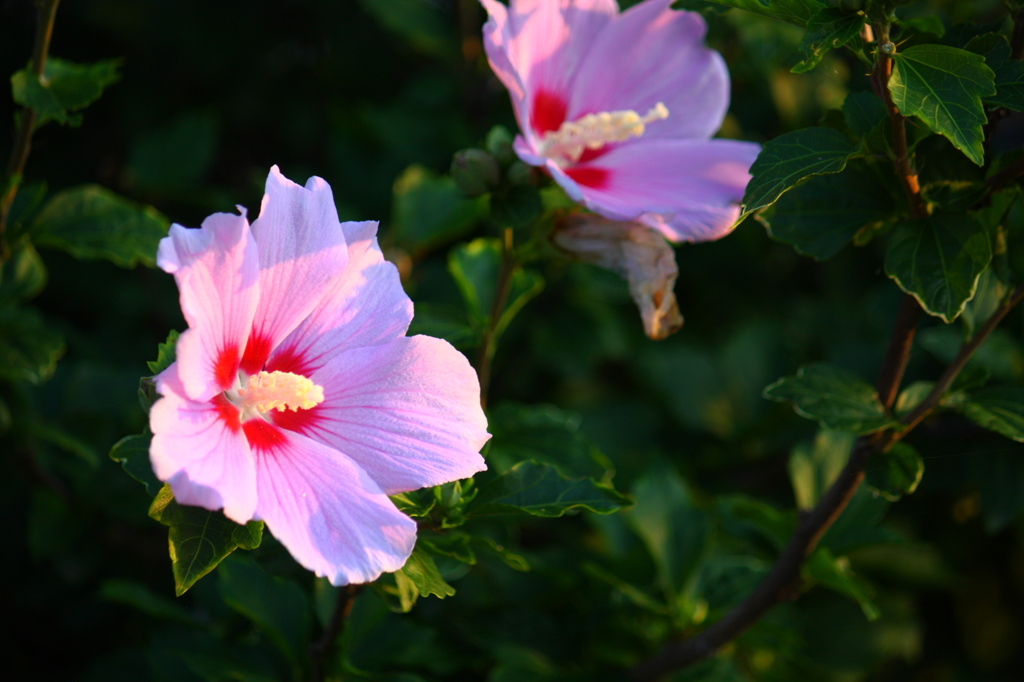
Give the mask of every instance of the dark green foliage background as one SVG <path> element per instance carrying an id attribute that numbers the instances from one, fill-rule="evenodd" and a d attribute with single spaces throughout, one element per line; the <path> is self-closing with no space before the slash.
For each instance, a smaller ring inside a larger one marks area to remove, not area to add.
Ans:
<path id="1" fill-rule="evenodd" d="M 25 180 L 48 182 L 48 192 L 96 182 L 189 226 L 240 203 L 255 217 L 270 164 L 298 182 L 315 173 L 331 183 L 342 219 L 381 219 L 383 245 L 396 259 L 413 258 L 407 286 L 416 303 L 457 309 L 460 293 L 446 270 L 449 247 L 471 236 L 498 236 L 495 226 L 470 214 L 446 237 L 420 248 L 395 233 L 392 185 L 411 163 L 444 174 L 454 150 L 480 145 L 493 123 L 515 128 L 506 93 L 489 72 L 478 42 L 484 13 L 474 2 L 449 0 L 221 0 L 65 0 L 59 10 L 51 52 L 77 63 L 123 57 L 123 79 L 86 110 L 79 129 L 47 125 L 37 133 Z M 66 339 L 67 351 L 50 380 L 37 387 L 0 384 L 2 401 L 40 419 L 27 427 L 0 418 L 0 512 L 4 533 L 0 580 L 7 633 L 0 646 L 6 679 L 163 680 L 286 680 L 304 665 L 305 644 L 318 636 L 333 597 L 268 537 L 253 553 L 238 552 L 181 598 L 175 598 L 164 527 L 147 516 L 150 496 L 105 455 L 115 442 L 146 424 L 135 390 L 169 329 L 184 329 L 171 276 L 140 266 L 128 270 L 43 249 L 49 282 L 35 303 Z M 760 395 L 765 386 L 808 362 L 827 361 L 873 383 L 901 294 L 885 273 L 882 246 L 848 247 L 824 264 L 800 256 L 751 219 L 722 242 L 677 248 L 680 276 L 676 291 L 687 325 L 664 343 L 647 341 L 624 282 L 608 272 L 555 258 L 539 264 L 547 286 L 510 325 L 498 346 L 489 406 L 514 413 L 516 404 L 548 403 L 579 415 L 579 439 L 593 443 L 611 463 L 618 491 L 644 491 L 668 470 L 682 476 L 690 491 L 665 492 L 689 522 L 674 530 L 678 546 L 702 547 L 702 527 L 748 562 L 702 596 L 714 619 L 773 557 L 771 545 L 730 528 L 722 506 L 739 493 L 787 510 L 796 505 L 788 467 L 793 442 L 810 450 L 817 426 Z M 872 585 L 880 618 L 868 623 L 857 604 L 819 586 L 777 609 L 723 656 L 678 676 L 677 680 L 1014 680 L 1024 668 L 1024 457 L 1022 446 L 953 415 L 928 422 L 908 440 L 924 457 L 925 474 L 918 491 L 891 505 L 860 497 L 849 514 L 882 516 L 888 544 L 842 543 L 842 518 L 826 544 Z M 675 618 L 660 612 L 659 559 L 645 549 L 642 524 L 658 512 L 640 509 L 621 515 L 486 521 L 482 532 L 527 559 L 532 570 L 519 573 L 481 550 L 477 566 L 440 565 L 457 594 L 444 600 L 423 596 L 410 614 L 395 614 L 369 589 L 358 597 L 344 639 L 350 663 L 380 680 L 597 680 L 646 657 L 672 632 Z M 869 90 L 863 64 L 834 51 L 808 74 L 789 73 L 802 58 L 799 28 L 752 14 L 710 12 L 710 41 L 730 62 L 734 102 L 722 135 L 760 141 L 818 123 L 825 110 L 841 106 L 845 93 Z M 0 1 L 0 74 L 22 69 L 31 51 L 35 12 L 29 0 Z M 976 360 L 1007 383 L 1024 382 L 1024 322 L 1015 310 Z M 929 317 L 918 336 L 907 379 L 935 379 L 955 349 L 961 328 Z M 946 23 L 1003 21 L 998 1 L 910 3 L 906 16 L 940 16 Z M 1024 124 L 1018 115 L 1003 122 L 994 154 L 1021 144 Z M 0 126 L 12 130 L 13 103 L 0 97 Z M 683 584 L 701 569 L 665 564 Z"/>

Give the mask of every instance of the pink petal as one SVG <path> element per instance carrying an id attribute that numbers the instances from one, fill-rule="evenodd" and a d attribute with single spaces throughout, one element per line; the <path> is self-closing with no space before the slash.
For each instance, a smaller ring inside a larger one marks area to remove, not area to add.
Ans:
<path id="1" fill-rule="evenodd" d="M 532 143 L 535 135 L 558 128 L 564 118 L 567 94 L 577 68 L 584 60 L 593 38 L 619 13 L 615 0 L 514 0 L 508 9 L 494 0 L 480 0 L 491 17 L 484 28 L 485 46 L 492 68 L 509 90 L 520 126 Z"/>
<path id="2" fill-rule="evenodd" d="M 347 250 L 330 187 L 321 178 L 311 177 L 304 188 L 283 177 L 277 166 L 273 166 L 268 177 L 259 218 L 252 224 L 252 233 L 259 249 L 261 294 L 248 345 L 241 363 L 242 369 L 251 374 L 260 370 L 270 353 L 316 306 L 331 288 L 347 264 Z"/>
<path id="3" fill-rule="evenodd" d="M 718 130 L 728 107 L 729 95 L 729 76 L 722 57 L 702 44 L 707 27 L 699 14 L 669 9 L 672 0 L 646 0 L 621 14 L 598 34 L 571 81 L 566 117 L 572 121 L 588 113 L 633 109 L 642 115 L 659 102 L 664 103 L 669 111 L 668 119 L 648 124 L 643 138 L 708 138 Z"/>
<path id="4" fill-rule="evenodd" d="M 618 220 L 638 220 L 661 231 L 671 241 L 704 241 L 716 239 L 727 233 L 739 215 L 739 204 L 750 176 L 749 169 L 759 151 L 759 146 L 752 143 L 729 140 L 639 140 L 620 145 L 592 163 L 574 166 L 563 172 L 549 164 L 554 179 L 570 193 L 581 193 L 586 207 L 606 217 Z"/>
<path id="5" fill-rule="evenodd" d="M 382 573 L 395 571 L 402 567 L 413 550 L 416 536 L 416 523 L 400 512 L 369 476 L 354 463 L 334 450 L 298 434 L 280 430 L 260 420 L 262 436 L 252 438 L 256 462 L 259 497 L 258 515 L 298 562 L 320 576 L 325 576 L 335 585 L 371 582 Z"/>
<path id="6" fill-rule="evenodd" d="M 238 420 L 238 411 L 219 395 L 213 402 L 197 402 L 186 397 L 179 373 L 180 363 L 176 362 L 157 377 L 157 390 L 163 397 L 152 406 L 150 414 L 150 427 L 154 434 L 150 449 L 150 458 L 157 478 L 170 484 L 177 501 L 182 504 L 199 506 L 212 510 L 223 508 L 226 516 L 238 523 L 244 523 L 252 519 L 257 503 L 255 466 L 251 452 Z"/>
<path id="7" fill-rule="evenodd" d="M 248 335 L 259 298 L 259 257 L 245 216 L 220 213 L 209 216 L 198 230 L 172 224 L 168 235 L 159 244 L 157 262 L 162 269 L 174 275 L 180 292 L 181 309 L 190 328 L 179 337 L 176 350 L 185 395 L 202 403 L 231 386 L 236 379 L 239 362 L 246 347 Z"/>
<path id="8" fill-rule="evenodd" d="M 334 448 L 356 461 L 388 494 L 432 486 L 473 475 L 486 467 L 478 451 L 488 439 L 486 419 L 479 403 L 479 381 L 465 357 L 446 342 L 432 337 L 416 336 L 399 338 L 386 344 L 353 349 L 340 353 L 310 377 L 324 388 L 325 402 L 311 410 L 275 413 L 275 424 L 294 429 Z"/>
<path id="9" fill-rule="evenodd" d="M 308 376 L 339 352 L 352 347 L 376 345 L 404 336 L 413 316 L 413 304 L 402 288 L 398 272 L 394 265 L 384 259 L 376 238 L 377 222 L 343 222 L 342 227 L 348 247 L 348 266 L 319 305 L 280 345 L 267 362 L 267 371 L 288 371 Z"/>

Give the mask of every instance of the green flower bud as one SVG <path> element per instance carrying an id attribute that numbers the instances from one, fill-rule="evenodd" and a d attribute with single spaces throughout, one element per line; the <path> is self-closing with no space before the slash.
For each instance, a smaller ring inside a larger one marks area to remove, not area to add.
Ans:
<path id="1" fill-rule="evenodd" d="M 532 184 L 534 177 L 534 172 L 532 167 L 522 162 L 517 160 L 510 165 L 506 173 L 506 180 L 509 185 Z"/>
<path id="2" fill-rule="evenodd" d="M 492 155 L 481 149 L 472 148 L 458 151 L 453 157 L 451 168 L 451 174 L 458 188 L 470 196 L 479 196 L 487 193 L 497 187 L 500 181 L 500 169 L 498 163 Z"/>
<path id="3" fill-rule="evenodd" d="M 504 127 L 499 125 L 493 127 L 488 134 L 485 145 L 487 151 L 491 153 L 503 167 L 515 161 L 515 155 L 512 147 L 513 139 L 513 135 Z"/>

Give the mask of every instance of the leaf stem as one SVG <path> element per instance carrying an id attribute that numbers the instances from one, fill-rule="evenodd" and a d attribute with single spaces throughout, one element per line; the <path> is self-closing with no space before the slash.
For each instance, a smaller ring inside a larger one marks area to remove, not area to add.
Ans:
<path id="1" fill-rule="evenodd" d="M 506 305 L 510 290 L 511 277 L 515 267 L 515 260 L 513 248 L 513 233 L 512 228 L 505 228 L 503 235 L 501 261 L 495 293 L 487 323 L 480 345 L 476 364 L 480 385 L 482 407 L 486 408 L 493 359 L 496 349 L 496 331 L 500 316 Z"/>
<path id="2" fill-rule="evenodd" d="M 875 67 L 871 76 L 872 85 L 875 92 L 883 101 L 889 118 L 896 173 L 907 197 L 912 217 L 916 218 L 926 218 L 928 214 L 925 204 L 920 194 L 920 187 L 917 174 L 912 165 L 909 153 L 906 133 L 905 118 L 899 111 L 893 102 L 888 84 L 892 74 L 892 55 L 896 51 L 889 37 L 889 23 L 883 22 L 872 27 L 878 37 Z M 886 49 L 892 50 L 887 54 Z"/>
<path id="3" fill-rule="evenodd" d="M 325 678 L 325 664 L 329 655 L 333 651 L 335 643 L 342 631 L 344 624 L 352 609 L 355 599 L 363 589 L 363 585 L 349 585 L 339 588 L 336 602 L 329 622 L 321 638 L 310 646 L 311 665 L 310 678 L 312 682 L 323 682 Z"/>
<path id="4" fill-rule="evenodd" d="M 7 221 L 10 209 L 21 183 L 21 179 L 31 148 L 31 140 L 35 125 L 36 112 L 27 107 L 23 109 L 20 123 L 5 173 L 0 181 L 3 194 L 0 198 L 0 263 L 6 262 L 10 251 L 5 235 Z M 39 11 L 31 64 L 32 71 L 39 78 L 43 77 L 57 9 L 60 0 L 36 0 Z"/>

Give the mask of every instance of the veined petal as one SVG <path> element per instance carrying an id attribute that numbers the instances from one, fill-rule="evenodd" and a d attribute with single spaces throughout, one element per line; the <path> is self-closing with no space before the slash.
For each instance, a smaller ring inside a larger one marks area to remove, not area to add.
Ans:
<path id="1" fill-rule="evenodd" d="M 258 516 L 264 520 L 270 530 L 300 564 L 338 585 L 371 582 L 383 572 L 397 571 L 403 565 L 413 550 L 416 534 L 416 523 L 400 512 L 370 477 L 353 462 L 332 449 L 303 436 L 261 422 L 261 430 L 273 430 L 275 435 L 265 434 L 254 441 L 259 497 Z"/>
<path id="2" fill-rule="evenodd" d="M 402 288 L 398 272 L 393 264 L 385 260 L 377 242 L 377 223 L 373 221 L 342 223 L 348 250 L 348 266 L 318 306 L 278 347 L 267 362 L 268 371 L 280 370 L 308 376 L 336 354 L 349 348 L 381 344 L 405 335 L 413 316 L 413 304 Z"/>
<path id="3" fill-rule="evenodd" d="M 220 213 L 209 216 L 199 229 L 189 229 L 177 224 L 172 225 L 168 235 L 158 244 L 157 263 L 163 270 L 174 275 L 179 289 L 182 312 L 189 327 L 178 339 L 176 349 L 184 395 L 202 403 L 231 386 L 235 381 L 239 362 L 246 348 L 248 335 L 260 296 L 259 279 L 259 257 L 245 216 Z"/>
<path id="4" fill-rule="evenodd" d="M 639 139 L 616 147 L 592 163 L 578 165 L 552 176 L 562 185 L 576 184 L 588 208 L 609 218 L 620 220 L 638 220 L 660 231 L 671 241 L 704 241 L 716 239 L 726 234 L 739 215 L 739 204 L 750 176 L 749 169 L 759 151 L 759 146 L 752 143 L 729 140 L 651 140 Z"/>
<path id="5" fill-rule="evenodd" d="M 669 9 L 673 0 L 646 0 L 625 11 L 595 36 L 586 59 L 581 62 L 571 82 L 566 118 L 573 121 L 586 114 L 604 111 L 633 110 L 643 114 L 661 101 L 669 111 L 667 119 L 649 123 L 642 138 L 708 138 L 718 130 L 728 107 L 729 75 L 721 56 L 703 44 L 707 26 L 699 14 Z"/>
<path id="6" fill-rule="evenodd" d="M 238 410 L 218 395 L 213 402 L 196 402 L 185 395 L 179 372 L 180 363 L 175 362 L 157 377 L 157 390 L 163 396 L 151 407 L 150 426 L 153 434 L 149 455 L 157 478 L 170 484 L 177 501 L 182 504 L 199 506 L 212 510 L 223 508 L 225 516 L 240 524 L 252 519 L 257 507 L 255 466 L 251 452 L 238 420 Z"/>
<path id="7" fill-rule="evenodd" d="M 495 0 L 480 0 L 491 17 L 484 28 L 485 48 L 494 71 L 510 91 L 520 126 L 531 142 L 548 130 L 556 130 L 564 118 L 568 89 L 578 65 L 584 61 L 593 39 L 619 13 L 615 0 L 514 0 L 507 9 Z"/>
<path id="8" fill-rule="evenodd" d="M 418 336 L 398 338 L 386 344 L 353 349 L 340 353 L 310 378 L 324 388 L 325 401 L 306 413 L 275 413 L 275 422 L 339 450 L 359 464 L 386 493 L 390 494 L 431 486 L 470 476 L 486 467 L 478 451 L 488 439 L 486 419 L 479 404 L 479 380 L 465 357 L 446 342 L 432 337 Z"/>
<path id="9" fill-rule="evenodd" d="M 310 178 L 304 188 L 290 181 L 274 166 L 269 174 L 259 217 L 252 225 L 252 232 L 259 251 L 260 273 L 260 297 L 248 345 L 241 363 L 242 369 L 251 374 L 260 370 L 270 353 L 318 304 L 344 270 L 348 256 L 344 236 L 339 223 L 331 189 L 325 181 L 316 177 Z"/>

